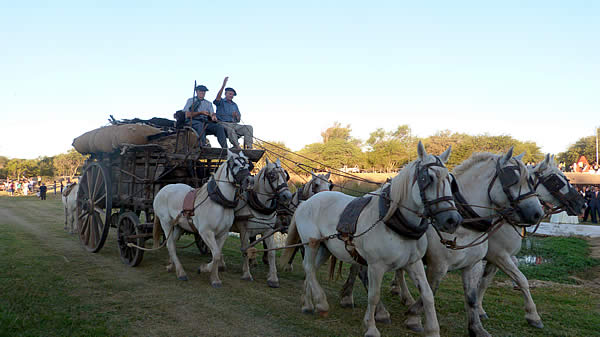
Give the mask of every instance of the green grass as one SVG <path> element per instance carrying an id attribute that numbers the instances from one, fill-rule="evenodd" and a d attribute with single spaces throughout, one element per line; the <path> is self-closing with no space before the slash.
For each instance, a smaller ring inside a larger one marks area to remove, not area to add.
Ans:
<path id="1" fill-rule="evenodd" d="M 82 304 L 78 297 L 69 295 L 72 284 L 67 279 L 68 275 L 63 267 L 64 263 L 63 257 L 48 254 L 31 235 L 3 223 L 0 226 L 0 265 L 2 269 L 0 276 L 0 336 L 84 336 L 117 335 L 121 334 L 117 326 L 107 326 L 104 314 L 86 315 L 92 309 L 90 305 Z"/>
<path id="2" fill-rule="evenodd" d="M 590 251 L 588 242 L 584 239 L 573 237 L 529 237 L 523 241 L 523 246 L 518 256 L 522 256 L 531 255 L 538 256 L 547 261 L 547 262 L 537 265 L 521 265 L 520 269 L 528 279 L 534 279 L 551 281 L 563 283 L 575 283 L 575 281 L 568 276 L 579 275 L 596 266 L 600 265 L 600 260 L 589 257 Z"/>
<path id="3" fill-rule="evenodd" d="M 266 287 L 267 267 L 261 263 L 252 270 L 255 282 L 241 281 L 241 261 L 238 238 L 228 238 L 224 251 L 229 270 L 220 274 L 224 286 L 220 289 L 211 288 L 206 274 L 196 274 L 198 264 L 211 260 L 206 256 L 200 256 L 194 246 L 177 251 L 190 279 L 187 283 L 177 281 L 175 275 L 165 271 L 166 249 L 146 253 L 140 266 L 131 269 L 120 262 L 113 227 L 102 251 L 93 255 L 82 250 L 75 237 L 63 232 L 63 217 L 59 199 L 40 201 L 34 197 L 20 198 L 0 197 L 0 210 L 7 210 L 35 228 L 29 228 L 12 220 L 0 219 L 0 336 L 36 336 L 107 335 L 146 336 L 150 335 L 271 336 L 362 336 L 362 321 L 367 300 L 366 293 L 358 281 L 355 288 L 355 309 L 340 308 L 338 293 L 344 280 L 327 281 L 325 267 L 320 270 L 319 279 L 326 293 L 331 308 L 329 318 L 300 314 L 303 276 L 299 257 L 295 261 L 293 272 L 279 272 L 281 288 L 273 289 Z M 493 336 L 598 336 L 600 323 L 600 293 L 596 290 L 573 286 L 539 287 L 531 291 L 545 325 L 543 331 L 530 327 L 525 323 L 522 295 L 508 286 L 492 284 L 485 297 L 484 304 L 490 319 L 482 323 Z M 436 306 L 442 336 L 467 336 L 464 301 L 460 275 L 452 273 L 444 279 L 436 296 Z M 392 275 L 387 273 L 382 288 L 383 301 L 392 315 L 392 325 L 377 324 L 383 336 L 417 336 L 403 327 L 406 308 L 388 291 Z M 184 236 L 180 242 L 181 247 L 191 241 L 191 236 Z"/>

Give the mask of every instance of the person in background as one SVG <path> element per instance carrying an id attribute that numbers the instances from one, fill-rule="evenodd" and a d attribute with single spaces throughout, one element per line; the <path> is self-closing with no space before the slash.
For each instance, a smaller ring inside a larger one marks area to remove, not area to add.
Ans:
<path id="1" fill-rule="evenodd" d="M 199 85 L 195 88 L 197 97 L 193 97 L 188 99 L 183 109 L 185 111 L 186 123 L 187 124 L 191 123 L 192 128 L 197 132 L 200 138 L 201 147 L 206 145 L 206 135 L 208 134 L 215 135 L 219 143 L 222 148 L 227 148 L 226 133 L 224 127 L 217 123 L 217 118 L 212 105 L 210 102 L 204 99 L 207 90 L 207 86 Z"/>
<path id="2" fill-rule="evenodd" d="M 238 139 L 243 136 L 244 138 L 244 149 L 252 149 L 253 143 L 253 127 L 249 125 L 238 124 L 241 120 L 241 114 L 239 108 L 235 102 L 233 102 L 233 97 L 237 95 L 236 91 L 232 88 L 225 88 L 229 77 L 225 77 L 222 85 L 213 103 L 217 108 L 216 115 L 219 122 L 225 128 L 229 140 L 233 147 L 240 150 Z M 225 97 L 220 97 L 225 89 Z"/>
<path id="3" fill-rule="evenodd" d="M 60 193 L 62 194 L 64 186 L 62 180 L 60 183 Z"/>
<path id="4" fill-rule="evenodd" d="M 590 200 L 591 202 L 592 192 L 588 186 L 584 186 L 582 192 L 586 205 L 586 206 L 582 220 L 584 222 L 586 222 L 588 218 L 591 209 Z"/>
<path id="5" fill-rule="evenodd" d="M 56 191 L 57 185 L 56 184 L 56 180 L 54 180 L 53 185 L 54 195 L 56 195 Z"/>
<path id="6" fill-rule="evenodd" d="M 40 199 L 42 200 L 46 200 L 47 187 L 46 187 L 44 183 L 42 183 L 39 190 L 40 194 Z"/>
<path id="7" fill-rule="evenodd" d="M 598 218 L 597 217 L 600 213 L 600 190 L 596 185 L 592 194 L 590 203 L 591 205 L 591 211 L 590 209 L 591 215 L 592 223 L 597 223 Z"/>

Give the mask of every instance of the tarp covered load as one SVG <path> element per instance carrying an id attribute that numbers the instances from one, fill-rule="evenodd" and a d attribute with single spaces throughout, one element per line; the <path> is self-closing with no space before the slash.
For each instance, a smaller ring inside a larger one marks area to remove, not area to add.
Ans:
<path id="1" fill-rule="evenodd" d="M 99 128 L 85 133 L 74 139 L 72 146 L 79 152 L 85 154 L 100 152 L 111 152 L 126 144 L 142 145 L 148 143 L 147 137 L 160 133 L 162 130 L 148 125 L 138 124 L 123 124 L 119 125 L 111 125 Z"/>

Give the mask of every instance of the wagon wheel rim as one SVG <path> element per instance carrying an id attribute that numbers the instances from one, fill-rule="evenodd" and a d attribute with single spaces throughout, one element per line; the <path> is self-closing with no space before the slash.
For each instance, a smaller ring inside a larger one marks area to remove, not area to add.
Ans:
<path id="1" fill-rule="evenodd" d="M 129 238 L 127 236 L 143 234 L 139 227 L 140 223 L 139 218 L 134 212 L 126 212 L 119 217 L 117 229 L 117 242 L 122 262 L 132 267 L 137 266 L 142 260 L 144 251 L 134 247 L 129 247 L 127 243 L 133 243 L 138 246 L 144 247 L 145 239 L 143 238 Z"/>
<path id="2" fill-rule="evenodd" d="M 77 197 L 77 219 L 80 229 L 79 234 L 80 242 L 87 251 L 95 253 L 99 251 L 103 246 L 106 240 L 109 231 L 112 208 L 112 203 L 110 177 L 106 168 L 99 163 L 95 162 L 87 166 L 82 176 L 80 183 L 80 191 Z"/>

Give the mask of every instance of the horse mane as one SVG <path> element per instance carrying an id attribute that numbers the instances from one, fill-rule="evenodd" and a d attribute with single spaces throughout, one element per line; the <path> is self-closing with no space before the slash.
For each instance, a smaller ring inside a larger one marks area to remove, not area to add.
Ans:
<path id="1" fill-rule="evenodd" d="M 454 168 L 453 173 L 456 175 L 460 175 L 464 174 L 469 170 L 475 165 L 483 161 L 488 160 L 492 160 L 497 159 L 502 155 L 499 155 L 487 152 L 481 152 L 473 154 L 466 160 Z"/>
<path id="2" fill-rule="evenodd" d="M 487 160 L 497 160 L 506 154 L 495 154 L 487 152 L 473 153 L 468 159 L 454 168 L 453 173 L 456 175 L 462 175 L 471 169 L 475 165 Z M 527 174 L 521 174 L 519 183 L 523 183 L 529 177 L 529 172 L 526 166 L 519 160 L 514 159 L 514 163 L 515 161 L 519 167 L 521 172 L 525 172 Z M 495 166 L 494 171 L 495 173 Z"/>

